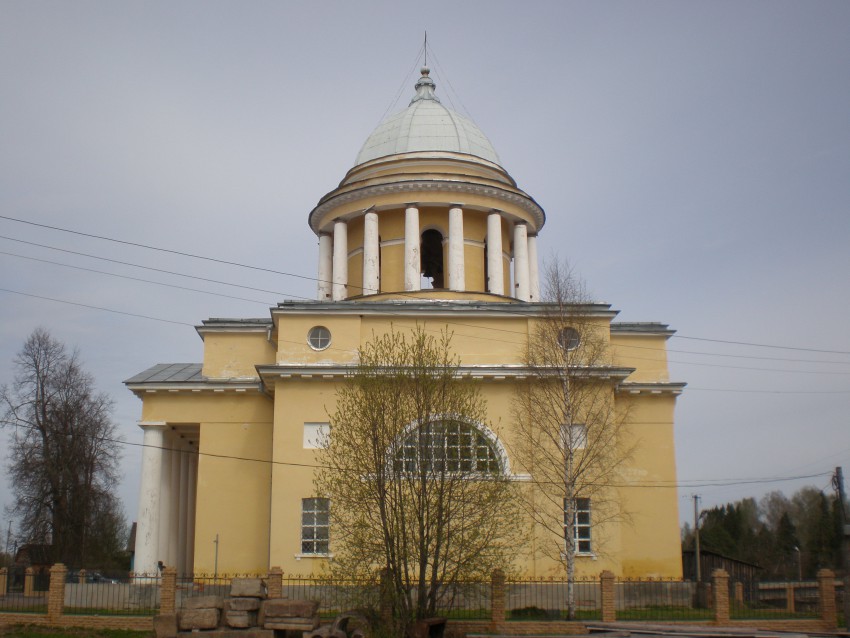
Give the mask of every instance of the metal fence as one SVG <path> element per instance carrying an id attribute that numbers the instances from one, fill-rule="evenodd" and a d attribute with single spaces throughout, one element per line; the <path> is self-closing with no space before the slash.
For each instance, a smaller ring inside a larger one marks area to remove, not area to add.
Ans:
<path id="1" fill-rule="evenodd" d="M 754 582 L 730 584 L 730 616 L 735 619 L 772 619 L 795 618 L 813 618 L 819 616 L 819 596 L 818 583 L 814 581 L 780 582 Z"/>
<path id="2" fill-rule="evenodd" d="M 704 590 L 694 582 L 669 579 L 627 579 L 616 580 L 614 589 L 615 607 L 617 620 L 634 621 L 657 621 L 661 620 L 684 621 L 699 621 L 713 619 L 714 612 L 704 595 Z"/>
<path id="3" fill-rule="evenodd" d="M 235 578 L 261 578 L 265 576 L 256 574 L 190 574 L 177 577 L 177 584 L 175 604 L 178 609 L 184 606 L 187 599 L 204 596 L 215 596 L 226 597 L 230 595 L 231 581 Z"/>
<path id="4" fill-rule="evenodd" d="M 106 582 L 69 582 L 65 584 L 64 613 L 72 615 L 104 615 L 149 616 L 158 613 L 160 598 L 160 577 L 156 576 L 136 576 L 132 578 L 110 579 Z"/>
<path id="5" fill-rule="evenodd" d="M 565 581 L 552 578 L 539 578 L 535 579 L 510 579 L 505 582 L 505 601 L 506 619 L 511 620 L 539 621 L 552 620 L 562 620 L 568 617 L 567 609 L 568 587 Z M 581 579 L 574 583 L 574 597 L 577 619 L 586 620 L 601 618 L 601 591 L 599 579 Z"/>

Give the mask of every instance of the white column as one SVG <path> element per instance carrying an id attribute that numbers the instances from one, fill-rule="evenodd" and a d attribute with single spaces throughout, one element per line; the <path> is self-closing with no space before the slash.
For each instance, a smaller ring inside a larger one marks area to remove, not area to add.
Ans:
<path id="1" fill-rule="evenodd" d="M 334 301 L 345 299 L 347 295 L 348 273 L 348 257 L 347 222 L 338 219 L 334 224 L 333 251 L 332 267 L 333 269 L 333 286 L 332 297 Z"/>
<path id="2" fill-rule="evenodd" d="M 177 564 L 178 574 L 183 575 L 188 574 L 188 556 L 186 539 L 187 537 L 188 515 L 189 495 L 189 454 L 188 447 L 184 441 L 181 441 L 182 445 L 180 455 L 181 459 L 180 464 L 180 487 L 178 537 L 178 560 Z"/>
<path id="3" fill-rule="evenodd" d="M 498 211 L 493 211 L 488 215 L 487 228 L 487 262 L 488 280 L 486 284 L 487 291 L 495 294 L 504 295 L 504 285 L 502 251 L 501 213 Z"/>
<path id="4" fill-rule="evenodd" d="M 162 562 L 169 566 L 168 561 L 168 553 L 170 522 L 172 509 L 171 500 L 173 496 L 171 475 L 172 469 L 172 453 L 170 449 L 172 442 L 170 431 L 166 430 L 163 437 L 163 443 L 162 466 L 160 486 L 160 518 L 157 560 Z"/>
<path id="5" fill-rule="evenodd" d="M 182 454 L 180 450 L 181 442 L 178 436 L 174 435 L 172 440 L 171 465 L 171 514 L 169 527 L 167 557 L 166 565 L 179 569 L 179 548 L 180 544 L 179 531 L 181 479 L 181 468 Z"/>
<path id="6" fill-rule="evenodd" d="M 189 456 L 189 484 L 187 514 L 187 536 L 186 540 L 187 566 L 186 574 L 191 574 L 194 570 L 195 521 L 196 513 L 197 491 L 198 455 L 196 450 L 192 450 Z"/>
<path id="7" fill-rule="evenodd" d="M 461 206 L 454 204 L 449 211 L 448 272 L 449 277 L 448 288 L 454 291 L 465 291 L 464 255 L 463 214 Z"/>
<path id="8" fill-rule="evenodd" d="M 363 287 L 362 294 L 366 295 L 377 294 L 380 290 L 379 239 L 379 228 L 378 215 L 374 212 L 366 212 L 364 220 L 363 270 Z"/>
<path id="9" fill-rule="evenodd" d="M 540 301 L 539 267 L 538 264 L 537 239 L 537 234 L 527 236 L 528 261 L 529 265 L 529 300 L 535 302 Z"/>
<path id="10" fill-rule="evenodd" d="M 318 290 L 318 300 L 330 300 L 332 295 L 333 259 L 332 249 L 333 245 L 332 236 L 328 233 L 320 233 L 319 238 Z"/>
<path id="11" fill-rule="evenodd" d="M 405 211 L 405 250 L 404 273 L 404 281 L 405 291 L 418 291 L 421 287 L 421 267 L 420 250 L 419 211 L 417 207 L 412 204 L 408 204 Z"/>
<path id="12" fill-rule="evenodd" d="M 162 468 L 164 423 L 143 423 L 139 423 L 144 432 L 141 471 L 141 482 L 136 531 L 134 573 L 156 575 L 157 568 L 159 544 L 160 506 L 160 490 Z"/>
<path id="13" fill-rule="evenodd" d="M 527 228 L 525 222 L 515 223 L 513 241 L 514 263 L 515 293 L 516 298 L 523 301 L 529 301 L 529 268 L 528 253 Z"/>

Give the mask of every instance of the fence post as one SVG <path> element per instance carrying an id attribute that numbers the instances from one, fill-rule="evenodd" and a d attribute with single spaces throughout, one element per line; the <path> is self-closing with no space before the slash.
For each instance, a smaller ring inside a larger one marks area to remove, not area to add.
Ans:
<path id="1" fill-rule="evenodd" d="M 715 569 L 712 575 L 713 604 L 715 620 L 718 623 L 728 623 L 730 619 L 729 598 L 729 575 L 724 569 Z"/>
<path id="2" fill-rule="evenodd" d="M 790 583 L 786 585 L 786 611 L 790 613 L 795 613 L 795 585 Z"/>
<path id="3" fill-rule="evenodd" d="M 601 622 L 616 622 L 615 591 L 615 575 L 609 570 L 605 570 L 600 574 L 601 592 Z"/>
<path id="4" fill-rule="evenodd" d="M 162 569 L 161 578 L 160 605 L 160 615 L 172 615 L 176 613 L 176 594 L 177 572 L 175 567 L 166 567 Z"/>
<path id="5" fill-rule="evenodd" d="M 67 574 L 67 569 L 65 565 L 61 563 L 56 563 L 50 569 L 50 575 L 47 608 L 47 613 L 49 621 L 58 621 L 63 615 L 65 592 L 65 582 Z"/>
<path id="6" fill-rule="evenodd" d="M 34 568 L 30 567 L 25 568 L 24 585 L 23 596 L 32 596 L 34 593 Z"/>
<path id="7" fill-rule="evenodd" d="M 273 566 L 270 570 L 267 576 L 267 582 L 266 582 L 268 598 L 283 598 L 283 585 L 282 580 L 283 574 L 282 569 L 278 566 Z"/>
<path id="8" fill-rule="evenodd" d="M 740 606 L 743 606 L 744 602 L 744 587 L 742 582 L 735 582 L 735 603 Z"/>
<path id="9" fill-rule="evenodd" d="M 820 569 L 817 574 L 819 595 L 819 606 L 821 619 L 826 626 L 831 629 L 837 628 L 837 614 L 835 598 L 835 575 L 830 569 Z"/>
<path id="10" fill-rule="evenodd" d="M 491 627 L 494 631 L 497 624 L 504 623 L 506 618 L 505 599 L 505 574 L 503 570 L 499 569 L 495 569 L 491 574 Z"/>
<path id="11" fill-rule="evenodd" d="M 8 586 L 8 568 L 4 567 L 0 569 L 0 597 L 5 596 L 7 592 Z"/>

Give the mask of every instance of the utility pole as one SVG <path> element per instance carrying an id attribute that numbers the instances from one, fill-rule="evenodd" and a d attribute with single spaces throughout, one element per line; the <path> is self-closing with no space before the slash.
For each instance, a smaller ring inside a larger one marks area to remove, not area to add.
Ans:
<path id="1" fill-rule="evenodd" d="M 850 525 L 848 525 L 848 518 L 845 506 L 846 502 L 842 466 L 835 467 L 835 473 L 833 479 L 833 484 L 838 494 L 843 535 L 844 580 L 844 614 L 845 620 L 848 630 L 850 630 Z"/>
<path id="2" fill-rule="evenodd" d="M 694 507 L 694 529 L 695 551 L 695 578 L 697 583 L 701 583 L 701 566 L 700 547 L 699 524 L 699 495 L 695 494 L 693 495 Z"/>

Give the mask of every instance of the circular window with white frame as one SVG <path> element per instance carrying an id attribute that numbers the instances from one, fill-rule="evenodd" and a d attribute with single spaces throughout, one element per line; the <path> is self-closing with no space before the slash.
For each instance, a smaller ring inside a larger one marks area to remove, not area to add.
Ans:
<path id="1" fill-rule="evenodd" d="M 575 329 L 571 327 L 567 327 L 560 330 L 558 334 L 558 343 L 564 350 L 571 351 L 577 348 L 581 342 L 581 338 L 579 332 Z"/>
<path id="2" fill-rule="evenodd" d="M 308 331 L 308 344 L 315 350 L 320 351 L 328 348 L 331 342 L 331 333 L 325 326 L 315 326 Z"/>

